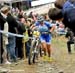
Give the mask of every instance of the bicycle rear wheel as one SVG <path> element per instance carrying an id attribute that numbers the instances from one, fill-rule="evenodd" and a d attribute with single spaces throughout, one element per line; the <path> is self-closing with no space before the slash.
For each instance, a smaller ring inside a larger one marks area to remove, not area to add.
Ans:
<path id="1" fill-rule="evenodd" d="M 31 60 L 33 55 L 32 50 L 32 48 L 31 48 L 29 53 L 28 60 L 28 64 L 31 65 L 32 64 L 32 60 Z"/>

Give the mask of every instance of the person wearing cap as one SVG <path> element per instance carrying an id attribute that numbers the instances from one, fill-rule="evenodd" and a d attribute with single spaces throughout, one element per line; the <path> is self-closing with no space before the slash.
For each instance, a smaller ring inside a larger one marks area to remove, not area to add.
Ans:
<path id="1" fill-rule="evenodd" d="M 10 60 L 14 62 L 18 61 L 17 60 L 17 57 L 15 52 L 16 44 L 16 37 L 14 36 L 9 35 L 8 39 L 9 45 L 8 43 L 7 48 L 10 54 Z M 18 23 L 15 18 L 10 14 L 12 13 L 8 13 L 7 17 L 7 21 L 9 25 L 9 32 L 11 33 L 15 33 L 16 35 L 16 31 L 18 27 Z"/>
<path id="2" fill-rule="evenodd" d="M 1 11 L 0 14 L 0 21 L 1 25 L 0 23 L 2 29 L 0 29 L 7 33 L 8 31 L 9 25 L 8 27 L 8 22 L 6 20 L 9 10 L 9 7 L 7 6 L 3 6 L 5 7 L 2 7 L 0 11 Z M 3 51 L 2 56 L 4 65 L 5 64 L 12 64 L 8 61 L 7 56 L 7 51 L 8 39 L 8 35 L 4 34 L 2 34 L 2 45 Z"/>
<path id="3" fill-rule="evenodd" d="M 52 32 L 53 31 L 55 27 L 51 25 L 51 23 L 47 21 L 44 20 L 43 16 L 41 16 L 36 19 L 38 19 L 35 23 L 31 28 L 34 29 L 34 28 L 38 28 L 39 31 L 41 35 L 40 34 L 40 39 L 43 51 L 44 51 L 44 56 L 43 57 L 45 61 L 46 61 L 46 60 L 50 62 L 51 60 L 52 62 L 51 53 L 51 40 L 52 38 L 51 33 L 47 33 L 47 34 L 43 32 Z M 48 52 L 48 57 L 47 55 Z M 41 34 L 41 32 L 42 32 L 42 33 Z"/>

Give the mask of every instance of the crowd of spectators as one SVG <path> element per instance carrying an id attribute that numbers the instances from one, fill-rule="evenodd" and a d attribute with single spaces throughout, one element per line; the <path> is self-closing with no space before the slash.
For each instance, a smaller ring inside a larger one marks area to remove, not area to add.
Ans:
<path id="1" fill-rule="evenodd" d="M 24 57 L 24 53 L 23 49 L 24 49 L 26 50 L 25 55 L 26 53 L 26 57 L 28 57 L 30 47 L 29 45 L 31 44 L 31 40 L 27 39 L 25 39 L 29 37 L 27 36 L 32 37 L 32 35 L 30 27 L 31 26 L 35 23 L 36 20 L 37 22 L 37 17 L 41 15 L 37 14 L 35 16 L 33 12 L 29 12 L 31 13 L 27 16 L 25 12 L 21 9 L 15 8 L 17 9 L 12 8 L 12 11 L 9 6 L 3 5 L 5 6 L 1 7 L 0 12 L 0 30 L 2 30 L 7 33 L 8 32 L 10 32 L 14 34 L 21 34 L 27 37 L 21 38 L 23 37 L 17 37 L 6 34 L 4 34 L 0 33 L 0 48 L 1 52 L 0 54 L 1 58 L 0 56 L 1 63 L 7 64 L 11 64 L 13 62 L 17 62 L 18 59 L 23 59 Z M 47 14 L 43 14 L 45 15 L 42 15 L 46 21 L 51 21 L 49 22 L 54 23 L 49 19 Z M 60 25 L 60 22 L 58 25 L 55 21 L 55 26 L 59 27 L 58 28 L 62 28 L 64 32 L 64 30 L 65 30 L 63 25 Z M 25 44 L 25 48 L 23 48 L 23 44 Z M 61 31 L 60 29 L 58 30 Z"/>

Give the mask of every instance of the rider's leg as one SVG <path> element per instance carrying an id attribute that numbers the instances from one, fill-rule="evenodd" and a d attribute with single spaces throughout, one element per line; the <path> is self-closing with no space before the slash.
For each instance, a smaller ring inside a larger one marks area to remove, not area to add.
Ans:
<path id="1" fill-rule="evenodd" d="M 54 60 L 51 56 L 51 44 L 47 44 L 47 47 L 48 57 L 47 61 L 50 62 L 54 61 Z"/>
<path id="2" fill-rule="evenodd" d="M 45 38 L 42 36 L 40 36 L 40 39 L 43 51 L 44 51 L 44 55 L 46 56 L 47 45 L 46 44 Z"/>
<path id="3" fill-rule="evenodd" d="M 51 44 L 47 44 L 47 47 L 48 57 L 51 57 Z"/>
<path id="4" fill-rule="evenodd" d="M 47 49 L 46 42 L 42 42 L 42 48 L 44 52 L 45 57 L 46 55 L 46 51 Z"/>
<path id="5" fill-rule="evenodd" d="M 46 39 L 46 43 L 47 47 L 48 57 L 51 57 L 51 36 L 48 36 Z"/>

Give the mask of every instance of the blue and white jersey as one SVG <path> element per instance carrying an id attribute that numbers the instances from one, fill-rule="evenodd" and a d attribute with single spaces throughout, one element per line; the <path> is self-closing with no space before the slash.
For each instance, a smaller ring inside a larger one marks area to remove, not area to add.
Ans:
<path id="1" fill-rule="evenodd" d="M 38 26 L 39 31 L 41 32 L 45 32 L 49 31 L 49 30 L 52 26 L 52 24 L 50 22 L 44 21 L 44 25 L 42 25 L 38 22 L 35 23 L 35 26 Z"/>

